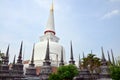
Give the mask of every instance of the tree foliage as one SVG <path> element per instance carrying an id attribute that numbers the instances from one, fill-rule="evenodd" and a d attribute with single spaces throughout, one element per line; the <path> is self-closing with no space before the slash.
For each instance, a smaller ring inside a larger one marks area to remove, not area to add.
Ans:
<path id="1" fill-rule="evenodd" d="M 0 65 L 2 62 L 2 58 L 4 55 L 5 54 L 0 51 Z"/>
<path id="2" fill-rule="evenodd" d="M 92 74 L 94 69 L 95 70 L 97 71 L 95 72 L 99 72 L 99 70 L 97 69 L 95 69 L 99 67 L 101 63 L 100 58 L 96 57 L 96 55 L 95 54 L 91 54 L 91 53 L 86 56 L 88 57 L 83 58 L 83 60 L 81 64 L 82 64 L 82 67 L 87 68 L 89 69 Z"/>
<path id="3" fill-rule="evenodd" d="M 120 80 L 120 65 L 116 65 L 114 66 L 110 66 L 110 73 L 113 80 Z"/>
<path id="4" fill-rule="evenodd" d="M 60 76 L 58 74 L 54 73 L 49 76 L 49 80 L 61 80 Z"/>
<path id="5" fill-rule="evenodd" d="M 77 75 L 78 73 L 77 67 L 73 65 L 67 65 L 65 66 L 60 66 L 57 71 L 57 73 L 54 73 L 50 75 L 49 80 L 73 80 L 73 77 Z"/>

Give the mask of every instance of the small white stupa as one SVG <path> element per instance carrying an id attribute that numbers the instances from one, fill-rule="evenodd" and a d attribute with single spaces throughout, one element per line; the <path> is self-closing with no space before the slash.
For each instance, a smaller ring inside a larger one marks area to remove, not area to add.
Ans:
<path id="1" fill-rule="evenodd" d="M 35 63 L 36 66 L 42 66 L 43 64 L 44 59 L 45 57 L 47 46 L 47 42 L 49 39 L 50 56 L 51 64 L 52 66 L 56 66 L 56 68 L 59 64 L 61 57 L 61 50 L 63 47 L 63 53 L 64 57 L 63 58 L 65 62 L 65 52 L 63 46 L 62 46 L 58 43 L 59 41 L 59 39 L 56 35 L 55 37 L 56 31 L 55 33 L 54 18 L 54 13 L 53 2 L 52 5 L 50 9 L 50 13 L 47 24 L 46 28 L 44 32 L 44 35 L 40 37 L 40 42 L 36 43 L 35 46 L 35 51 L 34 55 Z"/>

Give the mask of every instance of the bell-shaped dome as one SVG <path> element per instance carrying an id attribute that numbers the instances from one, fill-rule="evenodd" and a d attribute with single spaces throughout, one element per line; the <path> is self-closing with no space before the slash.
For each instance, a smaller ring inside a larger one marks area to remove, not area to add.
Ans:
<path id="1" fill-rule="evenodd" d="M 55 42 L 51 41 L 49 41 L 49 44 L 50 56 L 51 65 L 54 66 L 58 66 L 59 63 L 61 58 L 61 54 L 62 46 L 59 44 Z M 40 42 L 38 42 L 35 46 L 35 52 L 34 57 L 36 66 L 41 66 L 42 65 L 45 58 L 46 51 L 47 47 L 47 39 L 46 41 Z M 64 55 L 63 59 L 65 60 L 65 55 L 64 54 L 65 52 L 63 48 L 63 57 Z"/>

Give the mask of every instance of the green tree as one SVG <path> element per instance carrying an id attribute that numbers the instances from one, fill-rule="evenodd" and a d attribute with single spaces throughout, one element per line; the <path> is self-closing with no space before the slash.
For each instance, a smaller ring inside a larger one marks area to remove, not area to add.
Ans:
<path id="1" fill-rule="evenodd" d="M 69 80 L 73 80 L 74 76 L 78 75 L 78 71 L 76 66 L 74 65 L 73 65 L 69 64 L 71 65 L 61 66 L 59 67 L 57 71 L 57 73 L 54 73 L 50 75 L 49 80 Z M 57 78 L 58 79 L 56 79 L 56 78 Z"/>
<path id="2" fill-rule="evenodd" d="M 58 74 L 54 73 L 49 76 L 49 80 L 61 80 L 60 76 Z"/>
<path id="3" fill-rule="evenodd" d="M 116 65 L 114 66 L 110 66 L 110 74 L 113 80 L 120 80 L 120 65 Z"/>
<path id="4" fill-rule="evenodd" d="M 0 65 L 2 62 L 2 58 L 4 55 L 5 54 L 0 51 Z"/>
<path id="5" fill-rule="evenodd" d="M 84 68 L 88 68 L 92 74 L 94 69 L 95 70 L 97 71 L 95 72 L 98 72 L 98 68 L 97 70 L 95 69 L 99 67 L 101 62 L 100 60 L 101 59 L 95 56 L 97 55 L 93 54 L 91 54 L 91 53 L 86 56 L 88 57 L 83 58 L 82 65 Z"/>

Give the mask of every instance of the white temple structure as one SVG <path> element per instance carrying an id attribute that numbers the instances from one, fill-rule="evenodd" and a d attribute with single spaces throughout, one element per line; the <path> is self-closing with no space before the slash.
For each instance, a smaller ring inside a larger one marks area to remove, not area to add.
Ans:
<path id="1" fill-rule="evenodd" d="M 36 66 L 41 66 L 42 65 L 44 60 L 47 47 L 47 42 L 49 39 L 50 52 L 50 56 L 51 64 L 52 66 L 56 66 L 56 68 L 59 64 L 61 57 L 61 49 L 63 48 L 64 61 L 65 59 L 65 50 L 64 50 L 63 46 L 58 43 L 59 42 L 59 38 L 54 34 L 56 34 L 55 30 L 54 21 L 54 13 L 53 2 L 50 9 L 50 12 L 48 20 L 45 31 L 44 30 L 44 35 L 40 37 L 40 42 L 36 43 L 35 46 L 35 51 L 34 55 L 35 63 Z"/>

